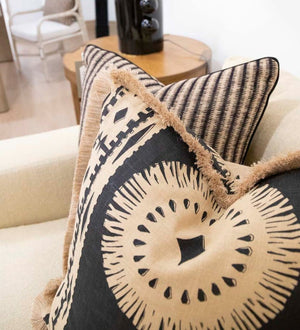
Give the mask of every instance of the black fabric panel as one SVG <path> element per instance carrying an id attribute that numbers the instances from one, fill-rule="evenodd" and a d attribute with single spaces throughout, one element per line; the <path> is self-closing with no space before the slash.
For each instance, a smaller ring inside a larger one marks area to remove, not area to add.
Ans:
<path id="1" fill-rule="evenodd" d="M 103 262 L 101 252 L 101 241 L 103 233 L 103 223 L 108 206 L 111 202 L 116 190 L 135 173 L 137 173 L 160 161 L 179 161 L 190 166 L 194 166 L 195 160 L 194 154 L 190 153 L 187 146 L 175 132 L 172 128 L 167 128 L 156 135 L 128 159 L 125 162 L 110 179 L 103 192 L 98 198 L 97 203 L 92 213 L 85 239 L 71 308 L 65 329 L 104 329 L 119 330 L 134 329 L 132 324 L 118 307 L 115 297 L 108 287 L 103 267 Z M 177 135 L 177 143 L 174 143 L 174 134 Z"/>
<path id="2" fill-rule="evenodd" d="M 289 199 L 290 203 L 294 207 L 294 212 L 300 222 L 300 169 L 296 169 L 288 172 L 273 176 L 264 180 L 259 184 L 268 184 L 273 187 L 279 190 L 283 195 Z"/>
<path id="3" fill-rule="evenodd" d="M 273 187 L 279 190 L 283 195 L 289 199 L 289 203 L 294 207 L 294 212 L 298 219 L 297 220 L 300 224 L 300 169 L 299 169 L 277 175 L 269 178 L 261 182 L 260 185 L 268 184 Z M 300 325 L 300 275 L 297 280 L 298 280 L 298 284 L 293 291 L 291 296 L 285 304 L 285 308 L 280 312 L 274 320 L 270 320 L 262 329 L 264 330 L 285 329 L 299 329 Z"/>

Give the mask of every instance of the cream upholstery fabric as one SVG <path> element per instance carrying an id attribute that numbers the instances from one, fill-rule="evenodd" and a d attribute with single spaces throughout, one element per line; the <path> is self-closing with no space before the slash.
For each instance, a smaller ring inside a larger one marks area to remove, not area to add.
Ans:
<path id="1" fill-rule="evenodd" d="M 1 209 L 0 216 L 0 228 L 27 224 L 61 218 L 68 215 L 70 204 L 73 175 L 78 145 L 78 138 L 79 128 L 77 126 L 67 128 L 29 136 L 0 141 L 0 205 Z"/>
<path id="2" fill-rule="evenodd" d="M 44 21 L 41 26 L 41 30 L 42 40 L 46 40 L 77 32 L 80 28 L 78 23 L 74 22 L 70 25 L 65 25 L 57 22 L 51 21 Z M 34 42 L 37 41 L 37 28 L 39 20 L 27 23 L 18 24 L 11 26 L 11 31 L 14 36 Z"/>
<path id="3" fill-rule="evenodd" d="M 300 150 L 300 80 L 287 72 L 281 71 L 278 83 L 269 100 L 269 104 L 253 138 L 246 159 L 246 164 L 250 164 L 257 161 L 270 159 L 273 156 L 290 151 Z M 248 58 L 236 57 L 231 57 L 224 62 L 224 68 L 248 61 Z"/>
<path id="4" fill-rule="evenodd" d="M 0 231 L 0 258 L 1 262 L 0 279 L 0 329 L 7 330 L 31 329 L 30 321 L 32 304 L 35 297 L 42 291 L 49 280 L 61 276 L 62 270 L 61 260 L 63 244 L 63 240 L 66 224 L 66 219 L 62 219 L 39 224 L 2 229 Z"/>

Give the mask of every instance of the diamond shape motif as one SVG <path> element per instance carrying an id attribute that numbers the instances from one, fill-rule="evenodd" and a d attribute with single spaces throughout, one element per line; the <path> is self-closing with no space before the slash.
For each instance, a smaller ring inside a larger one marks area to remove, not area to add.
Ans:
<path id="1" fill-rule="evenodd" d="M 128 108 L 126 108 L 128 107 L 124 108 L 118 111 L 115 115 L 114 119 L 114 123 L 115 123 L 125 118 L 126 114 L 127 114 Z"/>
<path id="2" fill-rule="evenodd" d="M 177 238 L 177 240 L 181 253 L 181 260 L 179 264 L 179 265 L 187 261 L 196 257 L 201 254 L 205 251 L 205 240 L 203 235 L 200 235 L 200 236 L 189 239 L 181 239 Z"/>

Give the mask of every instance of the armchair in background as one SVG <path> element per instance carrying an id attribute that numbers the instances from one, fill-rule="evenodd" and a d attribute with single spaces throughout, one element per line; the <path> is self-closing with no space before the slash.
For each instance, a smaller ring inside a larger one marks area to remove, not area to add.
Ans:
<path id="1" fill-rule="evenodd" d="M 45 46 L 55 43 L 60 43 L 60 52 L 63 53 L 63 41 L 80 35 L 84 44 L 88 41 L 88 36 L 87 31 L 83 17 L 80 0 L 66 0 L 62 1 L 50 0 L 46 0 L 44 5 L 38 8 L 30 10 L 26 10 L 12 13 L 11 10 L 9 0 L 6 0 L 6 10 L 8 18 L 8 26 L 11 37 L 14 56 L 17 69 L 21 69 L 19 58 L 19 56 L 30 56 L 35 55 L 40 56 L 43 63 L 44 71 L 47 80 L 48 78 L 48 73 L 46 61 L 46 56 L 54 52 L 45 53 Z M 22 40 L 35 46 L 38 50 L 38 54 L 19 53 L 15 43 L 19 40 Z M 37 14 L 33 19 L 19 23 L 15 21 L 16 17 L 24 16 L 35 13 Z"/>

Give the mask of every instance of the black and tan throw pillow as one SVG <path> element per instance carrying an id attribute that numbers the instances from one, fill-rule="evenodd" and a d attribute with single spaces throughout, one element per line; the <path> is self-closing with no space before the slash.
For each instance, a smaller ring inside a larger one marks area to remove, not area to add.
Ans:
<path id="1" fill-rule="evenodd" d="M 102 104 L 108 92 L 104 86 L 99 86 L 95 83 L 97 74 L 107 70 L 117 69 L 126 70 L 132 73 L 148 91 L 157 96 L 167 105 L 170 111 L 181 118 L 187 130 L 201 139 L 202 138 L 226 160 L 232 160 L 238 163 L 243 160 L 253 135 L 263 114 L 269 95 L 276 84 L 279 69 L 277 60 L 270 58 L 265 58 L 235 66 L 222 71 L 212 73 L 204 77 L 191 79 L 165 86 L 153 77 L 131 62 L 119 55 L 110 51 L 105 50 L 93 45 L 87 45 L 84 51 L 84 60 L 86 67 L 81 106 L 81 133 L 78 156 L 75 169 L 70 210 L 68 220 L 68 231 L 65 240 L 63 269 L 66 273 L 69 248 L 73 232 L 78 201 L 82 181 L 86 170 L 93 144 L 99 129 Z M 97 102 L 89 104 L 90 94 L 98 94 Z"/>
<path id="2" fill-rule="evenodd" d="M 277 60 L 273 58 L 264 58 L 210 74 L 204 77 L 191 79 L 165 86 L 153 77 L 131 62 L 119 55 L 110 51 L 104 50 L 94 45 L 88 45 L 85 49 L 83 57 L 86 67 L 81 106 L 81 129 L 79 149 L 74 175 L 71 204 L 68 222 L 69 231 L 65 238 L 64 257 L 64 265 L 63 269 L 65 274 L 67 268 L 68 250 L 72 236 L 81 185 L 93 145 L 99 129 L 102 104 L 108 92 L 104 86 L 96 86 L 95 82 L 97 74 L 107 70 L 118 69 L 130 71 L 149 92 L 160 97 L 170 110 L 181 118 L 188 131 L 200 138 L 202 138 L 222 156 L 227 160 L 232 160 L 238 163 L 243 160 L 253 135 L 266 107 L 269 95 L 276 84 L 279 69 Z M 94 93 L 97 88 L 98 102 L 89 105 L 90 95 Z"/>
<path id="3" fill-rule="evenodd" d="M 74 231 L 70 249 L 67 272 L 56 293 L 50 311 L 45 308 L 42 317 L 43 325 L 51 329 L 280 329 L 296 329 L 300 320 L 299 310 L 300 296 L 299 278 L 300 264 L 300 213 L 299 206 L 300 152 L 272 160 L 267 164 L 257 164 L 239 185 L 236 181 L 236 173 L 231 173 L 216 152 L 187 132 L 182 122 L 129 73 L 112 71 L 113 82 L 101 112 L 101 123 L 82 184 Z M 260 179 L 286 170 L 290 171 L 269 177 L 265 182 Z M 106 84 L 100 78 L 99 85 Z M 259 179 L 259 184 L 250 190 Z"/>
<path id="4" fill-rule="evenodd" d="M 166 104 L 169 110 L 181 119 L 188 131 L 192 132 L 216 150 L 225 160 L 237 163 L 242 163 L 245 157 L 251 140 L 263 114 L 270 95 L 277 83 L 279 72 L 279 64 L 275 58 L 267 57 L 208 74 L 202 77 L 189 79 L 164 86 L 153 77 L 131 62 L 117 54 L 89 44 L 84 50 L 84 59 L 87 69 L 83 87 L 81 111 L 81 124 L 83 126 L 89 93 L 94 79 L 99 72 L 110 69 L 119 69 L 131 71 L 149 91 Z"/>
<path id="5" fill-rule="evenodd" d="M 149 91 L 154 92 L 164 85 L 131 62 L 113 52 L 107 51 L 93 45 L 87 45 L 84 51 L 84 60 L 86 67 L 86 71 L 83 84 L 81 106 L 80 137 L 78 155 L 76 162 L 73 182 L 71 204 L 68 219 L 68 231 L 65 238 L 63 264 L 64 275 L 67 268 L 68 253 L 74 228 L 75 217 L 77 212 L 78 200 L 82 182 L 85 173 L 92 149 L 93 144 L 98 132 L 100 124 L 101 111 L 103 102 L 109 93 L 107 89 L 108 84 L 97 84 L 97 74 L 110 69 L 126 69 L 132 72 Z M 92 103 L 90 99 L 95 99 Z"/>

